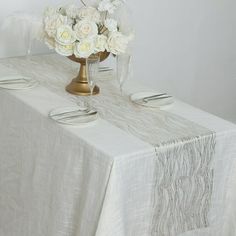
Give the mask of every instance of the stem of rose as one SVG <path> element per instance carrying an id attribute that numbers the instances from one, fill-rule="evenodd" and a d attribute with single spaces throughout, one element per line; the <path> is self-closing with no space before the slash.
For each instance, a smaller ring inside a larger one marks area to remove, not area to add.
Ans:
<path id="1" fill-rule="evenodd" d="M 103 34 L 108 30 L 104 25 L 100 32 L 102 34 Z"/>
<path id="2" fill-rule="evenodd" d="M 82 0 L 81 1 L 84 6 L 86 6 L 86 3 Z"/>

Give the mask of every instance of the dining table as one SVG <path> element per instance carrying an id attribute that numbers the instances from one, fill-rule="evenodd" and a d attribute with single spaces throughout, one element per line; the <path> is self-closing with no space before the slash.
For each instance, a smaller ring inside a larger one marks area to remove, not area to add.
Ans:
<path id="1" fill-rule="evenodd" d="M 98 119 L 93 122 L 76 126 L 59 124 L 48 116 L 49 112 L 56 108 L 74 106 L 82 97 L 66 93 L 65 87 L 78 72 L 79 65 L 62 56 L 51 54 L 43 54 L 29 57 L 16 57 L 0 59 L 0 78 L 11 75 L 20 75 L 35 79 L 38 83 L 37 86 L 27 89 L 15 90 L 0 88 L 0 236 L 208 236 L 236 236 L 236 125 L 190 105 L 176 98 L 173 104 L 163 109 L 135 104 L 130 100 L 130 94 L 147 90 L 133 78 L 127 85 L 125 92 L 122 96 L 113 75 L 101 77 L 98 81 L 101 93 L 90 98 L 94 108 L 98 111 Z"/>

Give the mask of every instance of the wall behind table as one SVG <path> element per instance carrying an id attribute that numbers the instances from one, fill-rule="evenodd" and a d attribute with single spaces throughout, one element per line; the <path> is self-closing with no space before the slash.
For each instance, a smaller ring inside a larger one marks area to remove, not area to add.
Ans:
<path id="1" fill-rule="evenodd" d="M 135 51 L 135 68 L 136 78 L 162 91 L 167 91 L 187 102 L 236 123 L 236 13 L 236 0 L 159 0 L 155 1 L 151 0 L 147 0 L 143 1 L 129 0 L 133 13 L 134 22 L 137 32 Z"/>
<path id="2" fill-rule="evenodd" d="M 4 19 L 8 16 L 15 12 L 24 12 L 26 13 L 40 16 L 46 6 L 55 5 L 60 5 L 60 4 L 72 2 L 72 0 L 39 0 L 41 1 L 35 0 L 5 0 L 7 1 L 0 0 L 0 24 L 3 23 Z M 15 56 L 25 55 L 26 50 L 25 39 L 19 34 L 16 38 L 14 34 L 0 30 L 0 58 Z M 48 52 L 47 47 L 42 44 L 38 42 L 34 42 L 33 48 L 35 53 L 39 53 Z"/>
<path id="3" fill-rule="evenodd" d="M 236 0 L 230 0 L 147 0 L 143 1 L 131 0 L 127 0 L 133 13 L 133 20 L 136 30 L 136 37 L 134 49 L 134 78 L 161 91 L 167 91 L 179 98 L 185 101 L 222 117 L 236 122 L 236 13 Z M 73 1 L 47 0 L 38 1 L 34 0 L 8 0 L 0 3 L 0 22 L 8 15 L 15 11 L 24 11 L 39 14 L 42 12 L 45 6 L 53 4 L 57 5 L 64 2 L 71 2 Z M 19 35 L 17 42 L 8 35 L 3 35 L 0 31 L 0 58 L 3 57 L 21 55 L 25 53 L 25 48 L 24 41 Z M 46 47 L 37 44 L 35 52 L 43 52 L 47 51 Z"/>

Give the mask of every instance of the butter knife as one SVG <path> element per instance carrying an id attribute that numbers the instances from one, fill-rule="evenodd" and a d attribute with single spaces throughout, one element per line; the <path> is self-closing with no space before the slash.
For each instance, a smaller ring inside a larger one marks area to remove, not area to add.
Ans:
<path id="1" fill-rule="evenodd" d="M 84 111 L 79 110 L 67 111 L 60 113 L 52 115 L 52 117 L 55 117 L 68 115 L 72 114 L 70 115 L 81 113 L 81 115 L 83 115 L 89 112 L 88 108 L 87 110 L 82 110 Z"/>
<path id="2" fill-rule="evenodd" d="M 22 83 L 26 83 L 30 81 L 24 78 L 16 78 L 14 79 L 0 79 L 0 84 L 11 84 Z"/>
<path id="3" fill-rule="evenodd" d="M 99 68 L 99 72 L 103 72 L 112 71 L 114 69 L 110 68 Z"/>
<path id="4" fill-rule="evenodd" d="M 63 117 L 56 119 L 59 121 L 64 121 L 76 118 L 82 117 L 86 117 L 94 115 L 98 114 L 97 113 L 97 111 L 92 112 L 83 114 L 78 114 L 70 116 Z"/>
<path id="5" fill-rule="evenodd" d="M 141 99 L 150 99 L 156 97 L 161 97 L 165 95 L 167 95 L 167 93 L 160 93 L 162 94 L 157 94 L 144 97 Z"/>
<path id="6" fill-rule="evenodd" d="M 149 98 L 144 99 L 144 98 L 139 99 L 135 100 L 134 101 L 134 102 L 139 103 L 148 103 L 150 101 L 159 100 L 164 99 L 171 98 L 173 97 L 168 95 L 164 96 L 160 96 Z"/>
<path id="7" fill-rule="evenodd" d="M 142 99 L 144 103 L 146 103 L 150 101 L 159 100 L 173 97 L 171 96 L 167 95 L 169 96 L 164 96 L 154 97 L 146 99 Z"/>

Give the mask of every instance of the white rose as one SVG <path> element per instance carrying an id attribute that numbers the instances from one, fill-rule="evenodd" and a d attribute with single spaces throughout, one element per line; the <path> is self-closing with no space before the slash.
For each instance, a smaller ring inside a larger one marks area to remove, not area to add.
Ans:
<path id="1" fill-rule="evenodd" d="M 64 23 L 66 19 L 66 17 L 59 14 L 53 14 L 55 15 L 47 16 L 44 18 L 44 28 L 47 33 L 49 36 L 50 37 L 55 37 L 58 26 L 59 27 L 64 24 Z"/>
<path id="2" fill-rule="evenodd" d="M 107 29 L 111 32 L 113 32 L 117 31 L 118 24 L 116 20 L 109 18 L 105 20 L 104 24 Z"/>
<path id="3" fill-rule="evenodd" d="M 89 21 L 93 21 L 97 23 L 99 23 L 101 19 L 101 16 L 99 12 L 96 8 L 92 7 L 83 7 L 79 9 L 79 13 L 78 14 L 79 18 L 83 20 L 84 19 Z"/>
<path id="4" fill-rule="evenodd" d="M 109 36 L 107 43 L 107 51 L 108 51 L 116 55 L 118 55 L 122 53 L 125 53 L 129 42 L 130 41 L 129 37 L 126 36 L 119 32 L 112 32 Z"/>
<path id="5" fill-rule="evenodd" d="M 95 52 L 95 47 L 94 40 L 90 39 L 86 40 L 83 40 L 77 43 L 76 44 L 74 49 L 74 53 L 76 57 L 81 58 L 87 58 L 92 54 Z"/>
<path id="6" fill-rule="evenodd" d="M 74 49 L 74 44 L 67 45 L 63 45 L 56 42 L 55 45 L 55 51 L 59 54 L 65 56 L 69 56 L 73 55 Z"/>
<path id="7" fill-rule="evenodd" d="M 63 25 L 58 28 L 57 29 L 56 38 L 55 38 L 58 43 L 66 45 L 74 43 L 76 41 L 75 34 L 71 27 L 67 25 Z"/>
<path id="8" fill-rule="evenodd" d="M 85 20 L 80 20 L 74 27 L 74 29 L 76 37 L 78 40 L 82 40 L 87 38 L 91 38 L 95 37 L 98 33 L 98 29 L 97 24 L 91 21 Z"/>
<path id="9" fill-rule="evenodd" d="M 98 10 L 102 12 L 104 11 L 108 11 L 111 14 L 113 14 L 117 7 L 118 7 L 125 2 L 122 0 L 103 0 L 99 3 Z"/>
<path id="10" fill-rule="evenodd" d="M 70 5 L 68 5 L 65 10 L 66 11 L 66 15 L 71 18 L 76 18 L 78 16 L 79 10 L 79 9 L 76 5 L 72 4 Z"/>
<path id="11" fill-rule="evenodd" d="M 95 41 L 95 51 L 98 52 L 104 52 L 106 50 L 107 46 L 107 37 L 104 35 L 98 35 Z"/>

